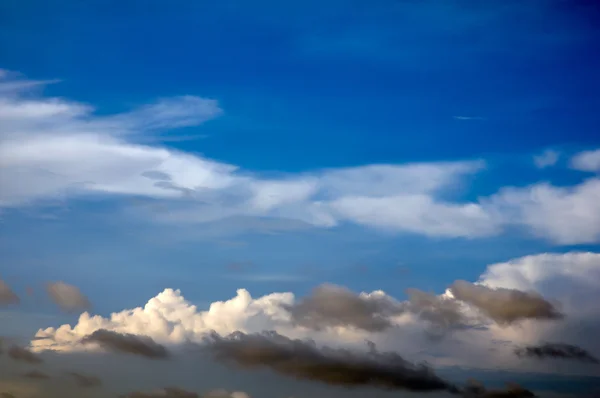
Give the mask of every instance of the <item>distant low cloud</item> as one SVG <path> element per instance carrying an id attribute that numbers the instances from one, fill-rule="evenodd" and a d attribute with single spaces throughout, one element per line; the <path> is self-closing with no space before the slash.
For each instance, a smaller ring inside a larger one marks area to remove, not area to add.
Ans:
<path id="1" fill-rule="evenodd" d="M 552 320 L 561 319 L 563 316 L 555 306 L 539 295 L 534 293 L 525 292 L 514 289 L 496 288 L 496 289 L 470 283 L 466 281 L 456 281 L 450 288 L 452 295 L 457 299 L 465 302 L 479 309 L 487 316 L 500 324 L 509 324 L 526 319 L 541 319 Z"/>
<path id="2" fill-rule="evenodd" d="M 522 357 L 528 357 L 540 359 L 566 359 L 595 364 L 600 364 L 599 360 L 584 349 L 574 345 L 562 343 L 542 343 L 544 344 L 519 347 L 515 349 L 515 355 Z"/>
<path id="3" fill-rule="evenodd" d="M 11 359 L 32 364 L 39 364 L 43 363 L 42 358 L 37 355 L 26 348 L 13 345 L 8 351 L 8 355 Z"/>
<path id="4" fill-rule="evenodd" d="M 15 294 L 13 290 L 2 280 L 0 280 L 0 305 L 18 304 L 20 301 L 19 297 Z"/>
<path id="5" fill-rule="evenodd" d="M 83 295 L 78 287 L 62 282 L 52 282 L 47 284 L 46 289 L 48 294 L 54 303 L 58 305 L 63 311 L 70 312 L 83 311 L 89 309 L 91 305 L 87 297 Z"/>
<path id="6" fill-rule="evenodd" d="M 133 392 L 121 397 L 122 398 L 200 398 L 199 394 L 179 388 L 175 387 L 168 387 L 163 389 L 151 392 L 143 392 L 139 391 Z"/>
<path id="7" fill-rule="evenodd" d="M 102 329 L 95 331 L 81 340 L 83 344 L 95 343 L 108 350 L 116 352 L 125 353 L 141 356 L 153 359 L 166 359 L 169 355 L 167 349 L 163 346 L 157 343 L 150 337 L 133 335 L 134 334 L 120 333 Z"/>
<path id="8" fill-rule="evenodd" d="M 508 383 L 505 389 L 488 389 L 481 383 L 475 380 L 471 380 L 463 390 L 462 395 L 466 398 L 521 398 L 536 397 L 536 395 L 531 391 L 515 383 Z"/>
<path id="9" fill-rule="evenodd" d="M 560 153 L 554 150 L 548 149 L 542 153 L 534 156 L 533 160 L 536 167 L 541 169 L 553 166 L 557 163 L 560 157 Z"/>
<path id="10" fill-rule="evenodd" d="M 313 342 L 290 339 L 275 332 L 248 335 L 241 332 L 237 332 L 224 338 L 215 333 L 205 340 L 205 343 L 216 359 L 248 368 L 265 367 L 288 376 L 342 386 L 371 386 L 380 388 L 426 392 L 444 390 L 456 392 L 456 387 L 434 374 L 432 370 L 424 365 L 417 366 L 410 363 L 395 353 L 379 353 L 372 344 L 369 353 L 363 354 L 341 349 L 320 348 Z"/>
<path id="11" fill-rule="evenodd" d="M 382 331 L 392 326 L 389 316 L 403 313 L 403 307 L 383 294 L 359 295 L 343 287 L 330 284 L 324 284 L 314 289 L 309 296 L 305 297 L 297 303 L 286 308 L 292 316 L 292 320 L 302 326 L 318 330 L 327 327 L 336 326 L 353 327 L 373 332 Z"/>

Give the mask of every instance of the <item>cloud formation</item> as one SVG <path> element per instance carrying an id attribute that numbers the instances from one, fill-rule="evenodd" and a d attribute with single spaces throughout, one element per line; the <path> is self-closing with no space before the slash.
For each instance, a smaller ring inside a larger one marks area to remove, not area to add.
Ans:
<path id="1" fill-rule="evenodd" d="M 42 380 L 50 379 L 50 376 L 43 372 L 37 370 L 33 370 L 28 372 L 27 372 L 22 375 L 24 378 Z"/>
<path id="2" fill-rule="evenodd" d="M 216 100 L 186 95 L 161 99 L 124 113 L 109 115 L 97 115 L 91 105 L 65 99 L 35 95 L 48 81 L 29 80 L 12 72 L 0 75 L 0 179 L 3 188 L 0 194 L 0 208 L 14 208 L 38 205 L 44 201 L 57 198 L 82 198 L 101 195 L 105 197 L 143 197 L 159 200 L 166 211 L 157 212 L 141 206 L 124 206 L 119 208 L 128 215 L 162 223 L 206 223 L 243 218 L 284 220 L 314 227 L 328 228 L 348 223 L 390 231 L 445 238 L 474 238 L 498 235 L 510 226 L 521 226 L 527 232 L 559 244 L 597 243 L 600 239 L 600 181 L 596 176 L 576 185 L 563 187 L 540 182 L 527 187 L 504 187 L 493 195 L 470 201 L 449 200 L 444 196 L 486 167 L 482 160 L 401 164 L 376 164 L 292 174 L 272 178 L 222 162 L 164 147 L 140 144 L 162 131 L 198 125 L 223 113 Z M 573 167 L 587 171 L 597 171 L 597 151 L 586 151 L 572 158 Z M 549 151 L 537 163 L 546 165 L 555 160 Z"/>
<path id="3" fill-rule="evenodd" d="M 309 296 L 305 297 L 295 304 L 286 307 L 292 316 L 292 320 L 299 325 L 317 330 L 327 327 L 336 326 L 352 327 L 374 332 L 382 331 L 392 326 L 390 316 L 399 314 L 404 311 L 401 305 L 382 292 L 375 292 L 371 294 L 356 294 L 346 288 L 330 284 L 323 284 L 314 289 Z"/>
<path id="4" fill-rule="evenodd" d="M 246 368 L 266 367 L 288 376 L 330 384 L 349 387 L 364 386 L 373 386 L 386 389 L 394 389 L 414 391 L 437 391 L 442 390 L 457 391 L 456 387 L 435 375 L 431 369 L 424 365 L 416 366 L 408 362 L 395 353 L 379 353 L 372 344 L 368 353 L 362 354 L 342 349 L 320 348 L 312 341 L 293 340 L 274 332 L 267 332 L 260 334 L 247 334 L 237 332 L 225 337 L 214 333 L 204 341 L 217 360 L 233 363 Z"/>
<path id="5" fill-rule="evenodd" d="M 537 319 L 552 320 L 561 319 L 563 316 L 554 305 L 536 293 L 524 292 L 516 289 L 494 288 L 473 284 L 466 281 L 455 281 L 450 288 L 453 297 L 469 304 L 480 310 L 487 316 L 500 324 L 510 324 L 525 319 Z"/>
<path id="6" fill-rule="evenodd" d="M 214 331 L 222 337 L 238 331 L 251 335 L 272 329 L 290 339 L 310 339 L 333 348 L 361 348 L 366 340 L 374 341 L 381 350 L 399 352 L 414 363 L 424 359 L 436 366 L 461 366 L 478 367 L 490 363 L 499 368 L 557 371 L 544 363 L 519 360 L 511 346 L 497 344 L 498 341 L 509 341 L 518 346 L 536 345 L 540 341 L 569 341 L 577 345 L 587 347 L 592 355 L 600 354 L 600 345 L 596 338 L 600 330 L 600 300 L 600 253 L 573 252 L 564 254 L 541 254 L 490 265 L 473 286 L 467 285 L 467 300 L 473 301 L 477 306 L 459 300 L 449 291 L 436 296 L 413 291 L 408 301 L 395 300 L 381 292 L 355 294 L 353 299 L 369 297 L 388 300 L 408 310 L 388 316 L 387 321 L 393 326 L 374 332 L 339 322 L 340 317 L 333 310 L 334 325 L 327 321 L 320 330 L 299 325 L 286 308 L 293 308 L 304 301 L 289 293 L 274 293 L 254 299 L 247 290 L 240 289 L 231 300 L 213 303 L 204 312 L 184 299 L 180 291 L 167 289 L 150 300 L 145 306 L 111 314 L 108 318 L 83 313 L 76 324 L 40 330 L 30 344 L 33 351 L 77 351 L 89 348 L 79 342 L 82 338 L 99 329 L 148 337 L 172 351 L 171 347 L 191 342 L 201 344 L 208 333 Z M 457 332 L 433 344 L 428 333 L 433 324 L 443 331 L 447 327 Z M 516 310 L 497 310 L 485 300 L 497 296 L 510 307 L 522 302 L 526 305 Z M 559 302 L 564 318 L 549 322 L 544 319 L 554 317 L 555 309 L 550 303 Z M 485 308 L 493 316 L 491 320 L 483 316 L 478 306 Z M 589 372 L 589 366 L 579 368 L 575 362 L 572 371 Z"/>
<path id="7" fill-rule="evenodd" d="M 542 344 L 515 348 L 515 355 L 522 357 L 530 357 L 540 359 L 552 358 L 555 359 L 569 359 L 594 364 L 600 364 L 598 359 L 582 348 L 574 345 L 563 343 L 544 343 Z"/>
<path id="8" fill-rule="evenodd" d="M 559 152 L 549 149 L 540 154 L 533 157 L 535 166 L 541 169 L 553 166 L 558 162 L 560 156 Z"/>
<path id="9" fill-rule="evenodd" d="M 531 391 L 515 383 L 508 383 L 505 389 L 495 389 L 489 390 L 481 383 L 475 380 L 471 380 L 463 390 L 462 395 L 466 398 L 519 398 L 536 397 L 536 395 Z"/>
<path id="10" fill-rule="evenodd" d="M 4 281 L 0 279 L 0 305 L 18 304 L 20 301 L 19 297 L 15 294 L 13 290 Z"/>
<path id="11" fill-rule="evenodd" d="M 100 329 L 95 331 L 81 340 L 81 344 L 97 344 L 103 348 L 111 351 L 132 354 L 154 359 L 163 359 L 168 358 L 169 354 L 165 347 L 155 342 L 150 337 L 123 333 L 119 333 L 103 329 Z"/>
<path id="12" fill-rule="evenodd" d="M 600 172 L 600 149 L 595 149 L 597 150 L 584 151 L 575 155 L 571 160 L 571 167 L 578 170 L 592 172 Z"/>
<path id="13" fill-rule="evenodd" d="M 63 282 L 51 282 L 46 285 L 46 289 L 49 296 L 55 304 L 59 306 L 62 310 L 68 312 L 83 311 L 89 309 L 91 305 L 87 297 L 85 297 L 77 287 Z"/>

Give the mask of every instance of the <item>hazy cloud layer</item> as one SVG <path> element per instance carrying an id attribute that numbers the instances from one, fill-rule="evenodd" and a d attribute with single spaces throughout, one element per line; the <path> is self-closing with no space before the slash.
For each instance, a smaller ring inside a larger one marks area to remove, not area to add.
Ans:
<path id="1" fill-rule="evenodd" d="M 89 309 L 91 305 L 88 299 L 81 292 L 78 287 L 62 282 L 51 282 L 46 285 L 46 289 L 48 294 L 54 303 L 60 307 L 63 311 L 70 312 L 83 311 Z"/>
<path id="2" fill-rule="evenodd" d="M 111 351 L 132 354 L 154 359 L 166 359 L 169 355 L 167 349 L 163 346 L 155 342 L 150 337 L 130 334 L 124 334 L 102 329 L 95 331 L 81 340 L 81 344 L 95 343 L 106 349 Z"/>
<path id="3" fill-rule="evenodd" d="M 223 338 L 215 333 L 204 341 L 218 360 L 236 364 L 247 368 L 266 367 L 283 374 L 293 377 L 336 385 L 351 387 L 360 386 L 372 386 L 388 389 L 403 389 L 413 391 L 432 391 L 443 390 L 456 391 L 455 387 L 434 374 L 432 370 L 424 365 L 416 366 L 408 362 L 395 353 L 379 353 L 373 344 L 369 352 L 362 354 L 342 349 L 320 348 L 312 341 L 293 340 L 273 332 L 251 335 L 238 332 Z"/>
<path id="4" fill-rule="evenodd" d="M 47 374 L 43 372 L 37 370 L 33 370 L 28 372 L 27 372 L 22 375 L 25 378 L 32 379 L 45 380 L 50 378 L 51 377 Z"/>
<path id="5" fill-rule="evenodd" d="M 485 286 L 477 285 L 464 281 L 455 281 L 450 288 L 452 295 L 457 299 L 465 302 L 481 310 L 484 314 L 500 324 L 510 324 L 525 319 L 555 320 L 563 317 L 556 307 L 538 294 L 525 292 L 516 289 L 496 288 L 490 288 Z"/>
<path id="6" fill-rule="evenodd" d="M 596 364 L 600 364 L 598 359 L 582 348 L 574 345 L 562 343 L 546 343 L 538 345 L 521 347 L 516 348 L 515 351 L 516 355 L 523 357 L 530 357 L 540 359 L 567 359 L 589 363 Z"/>
<path id="7" fill-rule="evenodd" d="M 314 289 L 309 296 L 305 297 L 295 304 L 285 308 L 290 312 L 293 321 L 299 325 L 317 330 L 331 326 L 353 327 L 373 332 L 382 331 L 392 326 L 390 316 L 399 314 L 404 311 L 401 305 L 381 292 L 376 292 L 372 294 L 357 294 L 343 287 L 329 284 L 324 284 Z"/>

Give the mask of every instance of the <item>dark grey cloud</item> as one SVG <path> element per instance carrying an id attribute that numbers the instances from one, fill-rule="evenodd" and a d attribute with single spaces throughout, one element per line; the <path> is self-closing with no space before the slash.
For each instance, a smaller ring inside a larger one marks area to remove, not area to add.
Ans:
<path id="1" fill-rule="evenodd" d="M 80 343 L 97 343 L 103 348 L 115 352 L 127 353 L 154 359 L 164 359 L 170 356 L 166 348 L 149 337 L 130 334 L 125 333 L 123 334 L 103 329 L 99 329 L 82 339 Z"/>
<path id="2" fill-rule="evenodd" d="M 489 390 L 481 383 L 475 380 L 470 380 L 462 391 L 462 395 L 466 398 L 521 398 L 536 397 L 536 395 L 531 391 L 515 383 L 508 383 L 505 389 L 497 389 Z"/>
<path id="3" fill-rule="evenodd" d="M 520 290 L 500 288 L 495 289 L 484 286 L 472 284 L 466 281 L 459 280 L 453 283 L 450 288 L 453 295 L 456 299 L 467 303 L 477 308 L 484 314 L 497 323 L 506 325 L 526 319 L 540 319 L 553 320 L 562 318 L 563 316 L 557 308 L 537 293 L 520 291 Z"/>
<path id="4" fill-rule="evenodd" d="M 414 365 L 394 353 L 383 353 L 376 351 L 374 344 L 370 343 L 370 350 L 366 353 L 354 352 L 346 349 L 320 348 L 312 341 L 293 340 L 271 331 L 259 334 L 245 334 L 241 332 L 236 332 L 226 337 L 222 337 L 215 333 L 206 338 L 206 347 L 216 359 L 227 364 L 232 364 L 247 368 L 269 368 L 281 374 L 301 379 L 348 387 L 368 386 L 394 390 L 405 390 L 421 392 L 432 391 L 457 391 L 456 387 L 439 377 L 427 365 Z"/>
<path id="5" fill-rule="evenodd" d="M 13 290 L 2 280 L 0 280 L 0 305 L 3 305 L 18 304 L 20 301 L 19 297 L 15 294 Z"/>
<path id="6" fill-rule="evenodd" d="M 75 286 L 60 281 L 58 282 L 51 282 L 46 285 L 46 289 L 49 296 L 55 304 L 59 306 L 63 311 L 70 312 L 84 311 L 90 308 L 91 304 L 86 296 L 82 294 L 80 290 Z"/>
<path id="7" fill-rule="evenodd" d="M 133 392 L 121 397 L 122 398 L 199 398 L 199 394 L 179 388 L 175 387 L 168 387 L 158 391 L 148 392 L 141 392 L 139 391 Z"/>
<path id="8" fill-rule="evenodd" d="M 36 354 L 30 351 L 26 348 L 13 345 L 8 352 L 8 356 L 12 359 L 16 361 L 26 362 L 32 364 L 40 364 L 44 361 Z"/>
<path id="9" fill-rule="evenodd" d="M 1 394 L 0 392 L 0 398 L 16 398 L 16 396 L 10 393 L 6 392 L 2 392 Z"/>
<path id="10" fill-rule="evenodd" d="M 521 347 L 517 347 L 515 350 L 515 354 L 520 357 L 529 357 L 541 359 L 551 358 L 558 359 L 567 359 L 594 364 L 600 364 L 599 360 L 587 351 L 577 346 L 563 343 L 545 343 L 538 345 L 533 345 Z"/>
<path id="11" fill-rule="evenodd" d="M 406 290 L 409 299 L 409 304 L 408 308 L 413 312 L 418 314 L 420 318 L 430 323 L 433 327 L 435 332 L 442 332 L 446 330 L 453 329 L 464 328 L 468 327 L 468 321 L 460 310 L 460 305 L 456 300 L 443 298 L 439 296 L 421 291 L 421 290 L 410 288 Z"/>
<path id="12" fill-rule="evenodd" d="M 83 388 L 89 388 L 98 387 L 102 385 L 101 379 L 97 377 L 89 375 L 85 375 L 77 372 L 68 372 L 68 375 L 72 377 L 76 381 L 77 385 Z"/>
<path id="13" fill-rule="evenodd" d="M 23 374 L 22 376 L 25 378 L 32 379 L 43 380 L 50 379 L 50 376 L 43 372 L 37 370 L 33 370 Z"/>
<path id="14" fill-rule="evenodd" d="M 330 284 L 323 284 L 314 289 L 309 296 L 305 297 L 297 303 L 285 308 L 290 312 L 292 319 L 296 324 L 316 330 L 320 330 L 327 327 L 343 326 L 356 328 L 374 332 L 383 331 L 393 325 L 388 317 L 401 313 L 405 310 L 403 306 L 384 297 L 374 296 L 368 297 L 359 295 L 346 288 Z"/>

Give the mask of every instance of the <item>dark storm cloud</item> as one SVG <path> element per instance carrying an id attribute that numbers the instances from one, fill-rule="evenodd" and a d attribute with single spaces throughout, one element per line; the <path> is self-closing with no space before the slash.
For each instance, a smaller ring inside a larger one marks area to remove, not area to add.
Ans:
<path id="1" fill-rule="evenodd" d="M 39 356 L 25 348 L 17 346 L 12 346 L 8 352 L 8 356 L 12 359 L 16 361 L 26 362 L 32 364 L 39 364 L 43 362 L 43 361 Z"/>
<path id="2" fill-rule="evenodd" d="M 267 332 L 260 334 L 245 334 L 241 332 L 236 332 L 226 337 L 222 337 L 215 333 L 205 339 L 206 347 L 217 360 L 247 368 L 266 367 L 285 375 L 307 380 L 348 387 L 369 386 L 387 389 L 407 390 L 424 392 L 440 390 L 457 391 L 455 387 L 439 377 L 428 366 L 411 364 L 395 353 L 379 353 L 371 342 L 369 353 L 359 353 L 344 349 L 320 348 L 312 341 L 293 340 L 273 332 Z"/>
<path id="3" fill-rule="evenodd" d="M 409 299 L 409 309 L 413 312 L 418 314 L 420 318 L 429 322 L 435 328 L 439 330 L 444 330 L 454 328 L 466 328 L 468 324 L 466 319 L 460 310 L 459 303 L 455 300 L 442 298 L 433 294 L 424 292 L 417 289 L 410 288 L 406 290 Z"/>
<path id="4" fill-rule="evenodd" d="M 290 312 L 292 319 L 296 324 L 316 330 L 320 330 L 326 327 L 333 327 L 338 326 L 353 327 L 373 332 L 382 331 L 392 326 L 389 317 L 404 311 L 404 307 L 398 303 L 395 303 L 384 297 L 367 297 L 361 296 L 343 287 L 329 284 L 324 284 L 314 289 L 311 294 L 297 303 L 285 308 Z"/>
<path id="5" fill-rule="evenodd" d="M 120 397 L 122 398 L 199 398 L 199 394 L 182 389 L 174 387 L 169 387 L 158 391 L 150 392 L 142 392 L 136 391 Z"/>
<path id="6" fill-rule="evenodd" d="M 559 319 L 564 316 L 555 308 L 555 306 L 536 293 L 523 292 L 519 290 L 502 288 L 494 289 L 459 280 L 453 283 L 450 289 L 455 298 L 476 307 L 492 320 L 499 324 L 510 324 L 525 319 Z"/>
<path id="7" fill-rule="evenodd" d="M 169 355 L 167 349 L 163 346 L 157 343 L 149 337 L 145 336 L 139 336 L 131 334 L 123 334 L 103 329 L 99 329 L 81 340 L 81 343 L 97 343 L 103 348 L 115 352 L 127 353 L 154 359 L 166 359 Z"/>
<path id="8" fill-rule="evenodd" d="M 98 387 L 102 385 L 102 381 L 97 377 L 83 374 L 75 372 L 69 372 L 68 375 L 72 377 L 76 381 L 77 385 L 83 388 L 89 388 Z"/>
<path id="9" fill-rule="evenodd" d="M 585 350 L 577 346 L 563 343 L 544 343 L 539 345 L 519 347 L 515 349 L 515 354 L 520 357 L 531 357 L 541 359 L 551 358 L 558 359 L 568 359 L 587 363 L 600 364 L 600 361 L 595 357 Z"/>
<path id="10" fill-rule="evenodd" d="M 32 379 L 44 380 L 50 378 L 50 376 L 45 373 L 42 372 L 37 370 L 33 370 L 23 374 L 22 376 L 25 378 Z"/>
<path id="11" fill-rule="evenodd" d="M 470 380 L 462 391 L 462 395 L 466 398 L 521 398 L 536 397 L 536 395 L 532 392 L 515 383 L 508 383 L 505 389 L 498 389 L 488 390 L 479 382 L 475 380 Z"/>
<path id="12" fill-rule="evenodd" d="M 19 297 L 15 294 L 11 288 L 2 280 L 0 280 L 0 305 L 3 305 L 18 304 L 20 301 Z"/>

